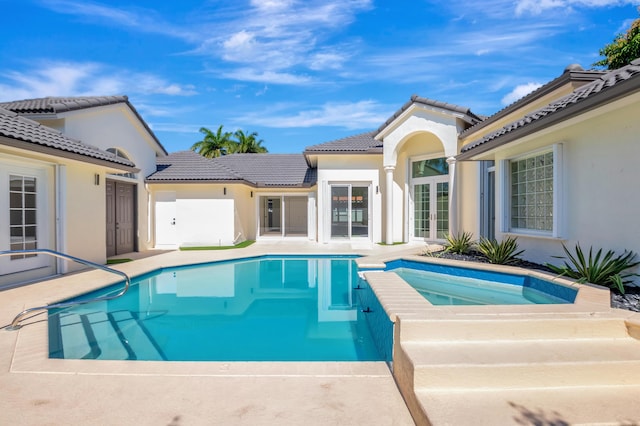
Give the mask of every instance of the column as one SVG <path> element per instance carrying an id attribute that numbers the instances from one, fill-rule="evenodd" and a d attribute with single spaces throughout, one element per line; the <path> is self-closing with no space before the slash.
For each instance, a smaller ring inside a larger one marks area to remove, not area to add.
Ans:
<path id="1" fill-rule="evenodd" d="M 449 166 L 449 235 L 457 235 L 458 231 L 458 220 L 457 199 L 456 176 L 456 160 L 453 156 L 447 158 L 447 162 Z"/>
<path id="2" fill-rule="evenodd" d="M 385 244 L 394 244 L 393 235 L 393 174 L 396 166 L 385 166 L 384 168 L 386 175 L 386 190 L 385 201 L 386 223 L 386 227 Z"/>

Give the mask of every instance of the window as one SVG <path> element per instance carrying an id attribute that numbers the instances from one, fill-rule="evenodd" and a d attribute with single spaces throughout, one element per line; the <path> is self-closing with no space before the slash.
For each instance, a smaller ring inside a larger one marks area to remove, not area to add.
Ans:
<path id="1" fill-rule="evenodd" d="M 36 178 L 27 176 L 9 175 L 9 210 L 10 246 L 10 250 L 26 250 L 38 248 L 37 234 L 36 207 Z M 11 260 L 23 259 L 27 257 L 34 257 L 37 255 L 12 255 Z"/>
<path id="2" fill-rule="evenodd" d="M 121 158 L 126 160 L 130 160 L 130 158 L 121 150 L 117 148 L 108 148 L 106 151 L 115 155 L 116 157 Z M 137 177 L 135 173 L 129 172 L 125 172 L 127 173 L 110 174 L 110 175 L 130 178 L 134 178 L 135 179 Z"/>
<path id="3" fill-rule="evenodd" d="M 449 165 L 446 160 L 446 157 L 439 157 L 441 158 L 428 159 L 412 162 L 412 178 L 416 178 L 445 175 L 448 175 L 449 171 Z"/>
<path id="4" fill-rule="evenodd" d="M 510 160 L 508 164 L 508 174 L 510 189 L 510 231 L 547 235 L 557 235 L 558 190 L 557 185 L 558 179 L 559 151 L 560 145 L 556 145 L 553 150 L 542 152 Z"/>

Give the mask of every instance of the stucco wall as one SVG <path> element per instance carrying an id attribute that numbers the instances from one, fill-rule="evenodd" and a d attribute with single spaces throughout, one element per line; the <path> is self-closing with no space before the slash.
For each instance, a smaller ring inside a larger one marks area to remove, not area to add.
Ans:
<path id="1" fill-rule="evenodd" d="M 572 248 L 578 241 L 584 249 L 589 247 L 611 249 L 621 253 L 624 249 L 640 252 L 640 198 L 638 194 L 640 146 L 638 139 L 640 132 L 640 95 L 636 94 L 616 103 L 585 114 L 579 118 L 566 121 L 552 129 L 508 145 L 496 153 L 497 203 L 498 207 L 496 229 L 498 239 L 502 237 L 508 226 L 502 223 L 508 219 L 500 207 L 505 203 L 506 192 L 500 190 L 503 181 L 502 170 L 500 161 L 538 149 L 562 142 L 562 178 L 561 195 L 560 238 L 547 238 L 518 236 L 519 245 L 526 250 L 524 257 L 537 262 L 559 262 L 550 256 L 563 255 L 561 242 Z M 474 205 L 468 193 L 464 203 Z"/>
<path id="2" fill-rule="evenodd" d="M 106 213 L 104 183 L 105 168 L 103 167 L 44 154 L 10 148 L 0 147 L 0 168 L 11 171 L 13 166 L 26 167 L 25 175 L 30 175 L 28 168 L 42 171 L 43 175 L 35 175 L 39 179 L 44 180 L 37 191 L 44 191 L 43 197 L 37 200 L 38 216 L 38 228 L 44 233 L 38 236 L 38 247 L 61 251 L 71 255 L 98 263 L 106 262 L 105 241 L 105 217 Z M 8 277 L 0 278 L 0 285 L 15 284 L 50 275 L 54 272 L 55 258 L 44 255 L 39 256 L 47 267 L 32 265 L 34 269 Z M 74 262 L 64 262 L 63 271 L 74 271 L 85 267 Z M 0 215 L 0 226 L 8 230 L 8 215 Z M 95 173 L 101 176 L 100 185 L 95 186 Z M 8 250 L 9 246 L 1 245 L 0 250 Z M 9 268 L 1 268 L 0 275 Z M 59 236 L 56 231 L 59 226 Z"/>
<path id="3" fill-rule="evenodd" d="M 237 185 L 212 184 L 154 184 L 149 186 L 155 206 L 158 192 L 173 192 L 175 196 L 175 243 L 171 246 L 224 246 L 233 245 L 234 239 L 238 232 L 236 220 L 236 202 L 234 198 L 240 199 L 249 195 L 246 191 L 238 190 Z M 158 215 L 154 214 L 153 226 L 155 233 L 159 232 L 156 226 L 170 226 L 166 223 L 156 224 Z M 250 216 L 252 210 L 248 209 L 246 216 Z M 156 214 L 157 208 L 153 208 Z"/>
<path id="4" fill-rule="evenodd" d="M 64 203 L 65 227 L 65 252 L 74 256 L 100 263 L 106 263 L 106 204 L 104 172 L 89 164 L 76 163 L 66 165 L 65 170 L 66 189 L 61 201 Z M 101 174 L 100 185 L 95 185 L 95 175 L 97 171 Z M 71 270 L 78 267 L 74 264 Z"/>
<path id="5" fill-rule="evenodd" d="M 445 157 L 445 149 L 444 145 L 436 135 L 428 132 L 421 133 L 416 133 L 398 147 L 399 151 L 397 159 L 396 167 L 394 171 L 394 184 L 395 182 L 393 203 L 394 227 L 393 233 L 395 242 L 407 241 L 410 237 L 410 229 L 413 225 L 409 219 L 409 213 L 410 203 L 407 201 L 411 190 L 410 186 L 411 182 L 411 161 L 416 161 L 419 159 Z"/>
<path id="6" fill-rule="evenodd" d="M 148 212 L 149 199 L 144 183 L 145 177 L 156 171 L 156 153 L 162 152 L 151 136 L 126 104 L 121 103 L 107 106 L 74 111 L 64 114 L 64 133 L 69 136 L 102 149 L 115 148 L 121 149 L 140 171 L 135 179 L 113 177 L 129 182 L 135 182 L 137 186 L 138 230 L 137 248 L 142 251 L 151 247 L 151 230 L 148 225 Z"/>
<path id="7" fill-rule="evenodd" d="M 318 157 L 318 194 L 317 198 L 318 216 L 318 242 L 329 243 L 331 231 L 330 227 L 331 201 L 329 183 L 345 183 L 370 185 L 370 214 L 369 218 L 371 234 L 370 239 L 374 242 L 380 242 L 382 238 L 382 196 L 384 189 L 381 185 L 381 178 L 383 174 L 380 155 L 327 155 Z"/>
<path id="8" fill-rule="evenodd" d="M 481 233 L 480 210 L 481 206 L 480 191 L 480 162 L 456 162 L 458 198 L 458 232 L 470 232 L 474 234 L 474 238 L 478 239 Z"/>

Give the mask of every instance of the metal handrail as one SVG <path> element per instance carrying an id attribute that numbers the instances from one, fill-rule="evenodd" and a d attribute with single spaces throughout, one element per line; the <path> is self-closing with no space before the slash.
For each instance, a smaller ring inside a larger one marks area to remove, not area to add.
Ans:
<path id="1" fill-rule="evenodd" d="M 69 307 L 79 305 L 90 303 L 115 299 L 125 294 L 129 289 L 131 282 L 129 276 L 125 273 L 100 264 L 48 249 L 33 249 L 29 250 L 0 251 L 0 256 L 15 255 L 40 254 L 47 254 L 56 257 L 74 261 L 91 267 L 122 276 L 125 281 L 125 286 L 117 294 L 88 299 L 65 302 L 54 303 L 48 305 L 30 308 L 24 310 L 17 315 L 15 317 L 9 326 L 5 327 L 6 330 L 18 330 L 21 326 L 19 324 L 25 316 L 35 311 Z"/>

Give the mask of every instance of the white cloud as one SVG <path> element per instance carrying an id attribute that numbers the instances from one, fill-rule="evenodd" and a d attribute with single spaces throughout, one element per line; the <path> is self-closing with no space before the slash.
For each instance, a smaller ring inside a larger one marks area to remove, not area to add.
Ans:
<path id="1" fill-rule="evenodd" d="M 565 9 L 571 9 L 575 7 L 594 8 L 609 7 L 631 5 L 637 5 L 639 0 L 520 0 L 516 2 L 515 12 L 517 16 L 528 12 L 535 15 L 539 15 L 543 12 L 552 9 L 556 9 L 560 8 Z"/>
<path id="2" fill-rule="evenodd" d="M 3 70 L 4 78 L 0 78 L 0 100 L 10 100 L 51 96 L 78 96 L 132 94 L 152 95 L 157 94 L 175 96 L 188 96 L 196 94 L 195 88 L 190 85 L 183 85 L 169 82 L 162 78 L 151 74 L 120 70 L 115 70 L 106 65 L 92 62 L 79 63 L 75 62 L 47 61 L 40 61 L 34 69 L 19 71 Z"/>
<path id="3" fill-rule="evenodd" d="M 509 105 L 527 95 L 542 86 L 542 84 L 533 82 L 528 82 L 530 83 L 522 84 L 517 86 L 509 93 L 503 97 L 501 101 L 502 105 Z"/>
<path id="4" fill-rule="evenodd" d="M 324 126 L 339 127 L 352 130 L 357 129 L 369 129 L 376 128 L 387 119 L 393 110 L 393 107 L 383 105 L 371 100 L 366 100 L 353 103 L 326 103 L 321 108 L 296 111 L 287 113 L 282 106 L 275 105 L 273 112 L 265 111 L 249 114 L 238 119 L 237 121 L 248 122 L 257 125 L 273 128 L 306 128 L 318 126 Z"/>
<path id="5" fill-rule="evenodd" d="M 224 77 L 241 81 L 256 82 L 261 83 L 283 85 L 307 85 L 311 83 L 311 78 L 307 76 L 302 76 L 284 72 L 268 71 L 262 71 L 249 68 L 240 68 L 223 73 Z"/>
<path id="6" fill-rule="evenodd" d="M 81 17 L 87 20 L 98 21 L 107 25 L 132 28 L 148 33 L 161 34 L 188 40 L 195 40 L 200 37 L 196 32 L 187 27 L 182 28 L 160 19 L 157 13 L 152 10 L 147 9 L 133 8 L 125 9 L 88 1 L 66 0 L 42 0 L 40 4 L 58 13 L 72 15 Z"/>

